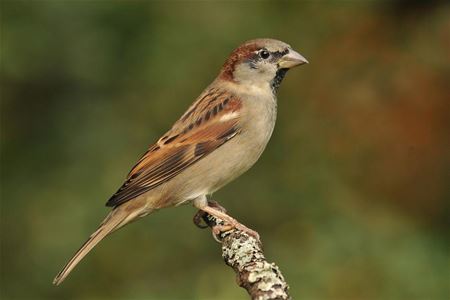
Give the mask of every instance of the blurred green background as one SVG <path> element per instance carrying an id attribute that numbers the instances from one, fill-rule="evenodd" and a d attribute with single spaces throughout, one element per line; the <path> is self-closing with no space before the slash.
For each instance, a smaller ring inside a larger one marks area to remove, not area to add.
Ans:
<path id="1" fill-rule="evenodd" d="M 59 288 L 50 285 L 54 276 L 108 212 L 103 204 L 119 186 L 135 161 L 182 113 L 216 75 L 227 55 L 244 40 L 270 36 L 288 42 L 311 62 L 289 73 L 279 91 L 279 118 L 272 140 L 258 164 L 242 177 L 214 195 L 235 217 L 261 233 L 267 259 L 277 262 L 289 283 L 294 299 L 449 299 L 449 122 L 449 100 L 450 6 L 438 1 L 350 1 L 260 2 L 26 1 L 1 1 L 1 299 L 248 299 L 245 291 L 236 286 L 233 271 L 220 259 L 220 248 L 208 231 L 199 230 L 191 223 L 195 210 L 190 206 L 163 210 L 123 229 L 101 243 Z"/>

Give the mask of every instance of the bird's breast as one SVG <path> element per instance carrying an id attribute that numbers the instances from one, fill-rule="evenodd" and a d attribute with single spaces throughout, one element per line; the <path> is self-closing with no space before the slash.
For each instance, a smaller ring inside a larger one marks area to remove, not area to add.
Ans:
<path id="1" fill-rule="evenodd" d="M 263 152 L 272 134 L 276 119 L 276 99 L 272 97 L 263 98 L 259 97 L 247 97 L 243 102 L 242 113 L 240 123 L 240 132 L 238 135 L 215 151 L 210 158 L 215 160 L 220 161 L 220 175 L 218 174 L 216 183 L 211 187 L 210 192 L 213 192 L 234 179 L 240 176 L 255 164 Z"/>
<path id="2" fill-rule="evenodd" d="M 242 131 L 242 136 L 248 141 L 248 145 L 244 142 L 245 146 L 253 148 L 262 152 L 267 144 L 272 134 L 276 120 L 277 108 L 276 98 L 270 94 L 270 96 L 257 96 L 249 97 L 243 101 Z"/>

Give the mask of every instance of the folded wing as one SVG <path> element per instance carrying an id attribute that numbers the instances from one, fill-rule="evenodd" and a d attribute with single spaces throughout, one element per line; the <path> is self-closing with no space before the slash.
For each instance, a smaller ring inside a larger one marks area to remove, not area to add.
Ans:
<path id="1" fill-rule="evenodd" d="M 122 186 L 105 204 L 112 207 L 120 205 L 145 193 L 171 179 L 237 135 L 240 131 L 239 124 L 241 101 L 237 98 L 213 88 L 204 93 L 175 124 L 172 129 L 147 151 L 129 173 L 126 181 Z"/>

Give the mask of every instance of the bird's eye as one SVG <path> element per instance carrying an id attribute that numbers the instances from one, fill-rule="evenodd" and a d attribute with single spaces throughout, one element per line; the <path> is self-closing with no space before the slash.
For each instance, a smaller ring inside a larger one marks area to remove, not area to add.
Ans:
<path id="1" fill-rule="evenodd" d="M 261 58 L 266 59 L 270 57 L 270 55 L 269 51 L 268 51 L 264 49 L 265 50 L 261 50 L 259 54 Z"/>

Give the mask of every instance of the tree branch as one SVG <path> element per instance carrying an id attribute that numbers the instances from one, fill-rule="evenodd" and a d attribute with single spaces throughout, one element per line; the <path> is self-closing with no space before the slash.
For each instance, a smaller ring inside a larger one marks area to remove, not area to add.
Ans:
<path id="1" fill-rule="evenodd" d="M 267 262 L 262 249 L 262 245 L 259 240 L 243 231 L 232 228 L 226 231 L 222 229 L 227 225 L 222 221 L 200 210 L 194 217 L 194 223 L 201 228 L 211 227 L 215 239 L 222 244 L 222 255 L 226 264 L 233 268 L 236 274 L 238 285 L 246 289 L 252 299 L 264 300 L 275 299 L 291 299 L 288 293 L 288 285 L 285 281 L 278 267 L 273 263 Z M 225 211 L 217 202 L 210 201 L 210 205 Z M 202 219 L 207 225 L 200 225 Z"/>

